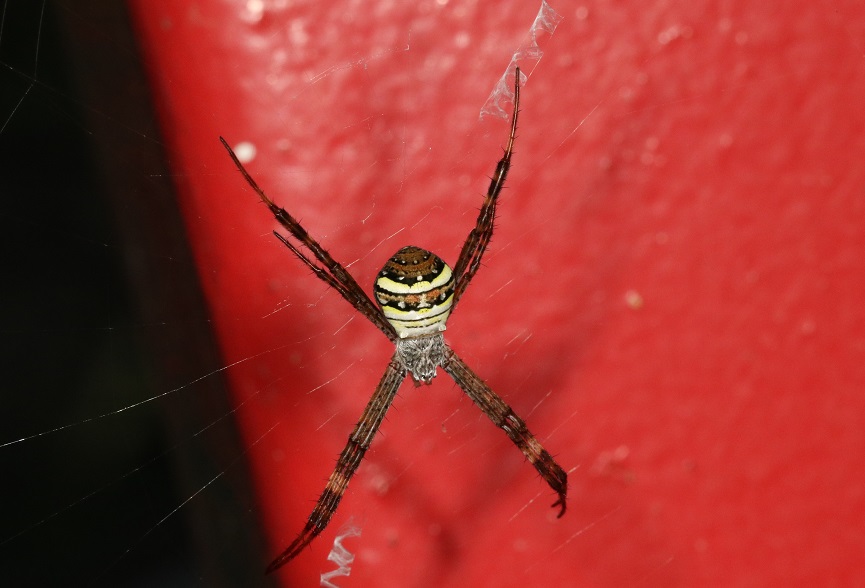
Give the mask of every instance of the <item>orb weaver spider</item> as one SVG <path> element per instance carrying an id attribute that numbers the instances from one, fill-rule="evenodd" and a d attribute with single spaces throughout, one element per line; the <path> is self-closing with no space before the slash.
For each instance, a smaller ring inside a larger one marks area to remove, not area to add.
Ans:
<path id="1" fill-rule="evenodd" d="M 502 158 L 498 163 L 474 227 L 469 234 L 453 270 L 435 254 L 415 246 L 404 247 L 391 257 L 377 276 L 374 286 L 377 307 L 344 267 L 339 263 L 285 210 L 274 203 L 257 184 L 224 139 L 220 140 L 246 181 L 282 226 L 298 243 L 274 230 L 274 235 L 319 278 L 335 290 L 394 343 L 396 349 L 377 387 L 349 438 L 327 483 L 301 533 L 266 569 L 271 573 L 293 559 L 323 531 L 328 524 L 404 379 L 410 373 L 416 386 L 430 384 L 440 366 L 498 428 L 503 430 L 558 495 L 553 507 L 560 506 L 559 518 L 566 510 L 567 474 L 529 431 L 525 423 L 444 341 L 445 323 L 477 271 L 493 233 L 497 201 L 510 167 L 519 111 L 520 69 L 516 67 L 514 105 L 508 141 Z M 314 257 L 302 251 L 302 246 Z"/>

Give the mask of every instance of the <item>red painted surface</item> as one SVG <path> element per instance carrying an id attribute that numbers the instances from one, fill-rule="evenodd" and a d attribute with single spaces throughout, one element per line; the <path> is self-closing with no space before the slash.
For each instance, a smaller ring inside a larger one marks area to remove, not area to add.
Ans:
<path id="1" fill-rule="evenodd" d="M 278 573 L 286 584 L 310 585 L 335 565 L 325 560 L 338 529 L 351 516 L 363 534 L 344 543 L 357 557 L 343 586 L 850 585 L 863 583 L 865 412 L 865 108 L 865 10 L 858 1 L 696 3 L 665 6 L 554 3 L 565 18 L 552 37 L 541 39 L 545 56 L 528 75 L 513 170 L 499 208 L 498 231 L 479 274 L 449 324 L 448 341 L 525 419 L 571 474 L 569 512 L 556 521 L 552 494 L 507 440 L 442 376 L 431 388 L 404 387 L 330 527 L 307 552 Z M 242 2 L 200 3 L 132 1 L 183 209 L 226 364 L 246 360 L 228 369 L 271 543 L 262 564 L 280 552 L 301 528 L 392 349 L 384 337 L 318 281 L 269 234 L 276 225 L 233 167 L 216 138 L 254 142 L 259 154 L 247 167 L 272 198 L 291 211 L 367 288 L 384 260 L 405 243 L 428 247 L 453 263 L 472 222 L 508 131 L 502 119 L 478 120 L 478 111 L 537 14 L 534 2 L 504 9 L 497 3 L 317 3 L 253 12 Z"/>

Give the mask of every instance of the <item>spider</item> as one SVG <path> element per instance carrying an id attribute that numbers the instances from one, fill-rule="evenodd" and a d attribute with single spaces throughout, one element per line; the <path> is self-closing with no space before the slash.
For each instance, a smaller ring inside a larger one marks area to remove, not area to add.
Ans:
<path id="1" fill-rule="evenodd" d="M 519 110 L 520 70 L 516 68 L 513 114 L 507 145 L 492 177 L 475 225 L 464 243 L 455 267 L 451 269 L 442 259 L 427 250 L 413 246 L 404 247 L 391 257 L 377 276 L 373 290 L 379 306 L 375 305 L 351 275 L 285 210 L 274 203 L 257 184 L 224 139 L 220 140 L 246 181 L 296 243 L 274 230 L 274 235 L 320 279 L 334 289 L 394 343 L 396 349 L 360 419 L 353 430 L 319 499 L 300 534 L 265 570 L 269 574 L 292 560 L 323 531 L 328 524 L 404 379 L 410 373 L 416 386 L 430 383 L 441 366 L 476 405 L 513 441 L 559 497 L 552 507 L 560 506 L 559 517 L 566 511 L 567 474 L 529 431 L 525 423 L 444 341 L 446 322 L 477 271 L 493 233 L 497 201 L 511 163 Z"/>

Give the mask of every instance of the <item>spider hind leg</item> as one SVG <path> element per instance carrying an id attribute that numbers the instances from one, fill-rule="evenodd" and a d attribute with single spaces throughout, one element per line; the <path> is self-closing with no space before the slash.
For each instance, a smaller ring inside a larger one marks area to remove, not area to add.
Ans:
<path id="1" fill-rule="evenodd" d="M 395 354 L 387 367 L 377 387 L 349 438 L 328 481 L 302 531 L 297 537 L 266 569 L 266 573 L 272 573 L 293 559 L 325 529 L 333 516 L 345 492 L 350 480 L 356 471 L 379 428 L 388 409 L 391 405 L 398 389 L 406 374 Z"/>
<path id="2" fill-rule="evenodd" d="M 557 518 L 563 516 L 566 510 L 567 486 L 567 473 L 540 443 L 528 429 L 524 421 L 476 374 L 464 362 L 452 349 L 446 347 L 444 369 L 473 401 L 490 419 L 498 427 L 503 430 L 512 441 L 520 450 L 541 476 L 558 495 L 558 500 L 551 506 L 560 508 Z"/>

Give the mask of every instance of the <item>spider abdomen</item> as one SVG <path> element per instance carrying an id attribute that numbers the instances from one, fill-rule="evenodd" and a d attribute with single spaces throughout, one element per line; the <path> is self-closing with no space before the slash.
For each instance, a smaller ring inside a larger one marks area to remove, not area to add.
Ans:
<path id="1" fill-rule="evenodd" d="M 374 285 L 374 293 L 386 319 L 395 329 L 401 339 L 425 336 L 443 331 L 453 304 L 455 281 L 451 268 L 437 255 L 418 247 L 408 246 L 401 249 L 390 258 L 378 275 Z"/>

